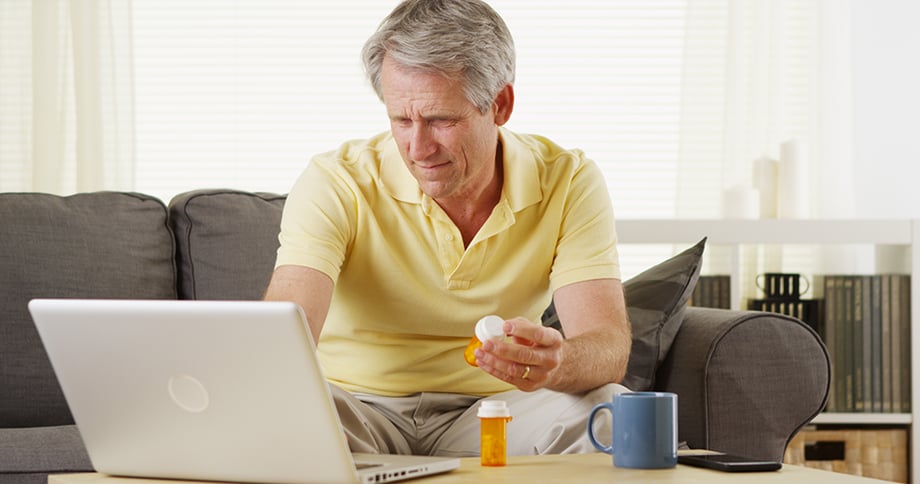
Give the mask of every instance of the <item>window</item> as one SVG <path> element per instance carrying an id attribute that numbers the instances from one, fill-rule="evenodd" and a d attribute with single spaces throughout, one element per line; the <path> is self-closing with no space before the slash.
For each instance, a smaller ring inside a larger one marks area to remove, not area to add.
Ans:
<path id="1" fill-rule="evenodd" d="M 367 137 L 388 128 L 384 110 L 365 79 L 359 57 L 360 47 L 397 1 L 345 0 L 325 6 L 303 1 L 225 0 L 134 0 L 136 114 L 137 189 L 168 199 L 180 191 L 207 186 L 285 192 L 313 154 L 334 149 L 346 139 Z M 684 5 L 683 0 L 617 1 L 571 0 L 563 6 L 552 0 L 495 0 L 490 3 L 504 17 L 515 38 L 518 54 L 515 113 L 507 126 L 515 131 L 541 133 L 567 147 L 581 148 L 604 168 L 618 217 L 673 217 L 678 140 Z"/>

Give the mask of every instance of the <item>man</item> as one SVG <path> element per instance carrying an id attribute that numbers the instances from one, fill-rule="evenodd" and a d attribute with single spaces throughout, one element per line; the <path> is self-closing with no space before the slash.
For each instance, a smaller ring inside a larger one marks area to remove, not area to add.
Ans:
<path id="1" fill-rule="evenodd" d="M 631 341 L 619 271 L 613 213 L 600 171 L 579 150 L 564 150 L 543 137 L 518 135 L 503 128 L 514 108 L 514 46 L 509 30 L 495 11 L 479 0 L 407 0 L 395 8 L 364 46 L 363 57 L 369 79 L 386 108 L 391 130 L 368 140 L 347 142 L 337 151 L 314 158 L 289 194 L 283 217 L 276 267 L 265 299 L 296 301 L 304 310 L 353 451 L 466 456 L 479 454 L 477 407 L 482 397 L 508 401 L 513 417 L 507 436 L 510 455 L 593 451 L 584 433 L 589 409 L 626 388 L 617 384 L 625 373 Z M 476 353 L 478 368 L 467 365 L 462 355 L 478 318 L 493 313 L 505 318 L 506 341 L 487 341 Z M 553 300 L 565 334 L 540 324 L 540 314 Z"/>

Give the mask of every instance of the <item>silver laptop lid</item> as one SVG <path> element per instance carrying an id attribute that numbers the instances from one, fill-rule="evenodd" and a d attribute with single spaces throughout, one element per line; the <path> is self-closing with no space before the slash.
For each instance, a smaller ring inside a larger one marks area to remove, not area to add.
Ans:
<path id="1" fill-rule="evenodd" d="M 28 306 L 96 470 L 107 474 L 170 478 L 271 482 L 356 482 L 358 478 L 329 392 L 314 354 L 314 347 L 302 312 L 295 304 L 279 302 L 244 302 L 85 300 L 33 300 Z"/>

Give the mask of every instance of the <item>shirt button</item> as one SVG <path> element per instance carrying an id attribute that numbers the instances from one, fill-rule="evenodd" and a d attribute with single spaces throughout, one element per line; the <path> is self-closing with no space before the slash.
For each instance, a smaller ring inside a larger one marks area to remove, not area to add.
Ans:
<path id="1" fill-rule="evenodd" d="M 454 240 L 454 236 L 450 234 L 449 234 L 445 236 L 445 240 L 449 242 L 453 241 Z"/>

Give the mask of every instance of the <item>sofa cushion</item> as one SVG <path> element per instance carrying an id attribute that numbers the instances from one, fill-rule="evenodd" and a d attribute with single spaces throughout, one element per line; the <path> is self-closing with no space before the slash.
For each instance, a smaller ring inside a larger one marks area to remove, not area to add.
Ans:
<path id="1" fill-rule="evenodd" d="M 632 330 L 632 348 L 626 376 L 622 385 L 636 391 L 650 390 L 654 387 L 656 372 L 667 356 L 676 335 L 683 321 L 688 301 L 698 281 L 706 238 L 675 256 L 633 277 L 624 283 L 624 288 L 628 314 Z"/>
<path id="2" fill-rule="evenodd" d="M 255 300 L 261 298 L 271 276 L 279 244 L 278 236 L 285 195 L 254 193 L 231 190 L 197 190 L 177 195 L 169 204 L 170 218 L 177 242 L 177 261 L 180 273 L 179 294 L 181 299 L 242 300 Z"/>
<path id="3" fill-rule="evenodd" d="M 0 280 L 0 423 L 0 427 L 31 427 L 70 424 L 72 419 L 27 308 L 28 300 L 39 297 L 78 298 L 120 298 L 159 299 L 176 297 L 173 237 L 168 227 L 166 207 L 157 199 L 140 194 L 107 192 L 96 192 L 65 197 L 38 193 L 0 193 Z"/>
<path id="4" fill-rule="evenodd" d="M 29 428 L 0 428 L 0 482 L 6 483 L 6 478 L 33 473 L 76 472 L 92 471 L 93 467 L 84 446 L 80 434 L 75 425 Z"/>
<path id="5" fill-rule="evenodd" d="M 657 370 L 665 359 L 682 322 L 688 301 L 698 281 L 706 238 L 695 245 L 631 278 L 623 284 L 632 334 L 632 345 L 626 376 L 621 384 L 635 391 L 644 391 L 653 389 Z M 543 325 L 562 329 L 552 302 L 542 316 Z"/>

